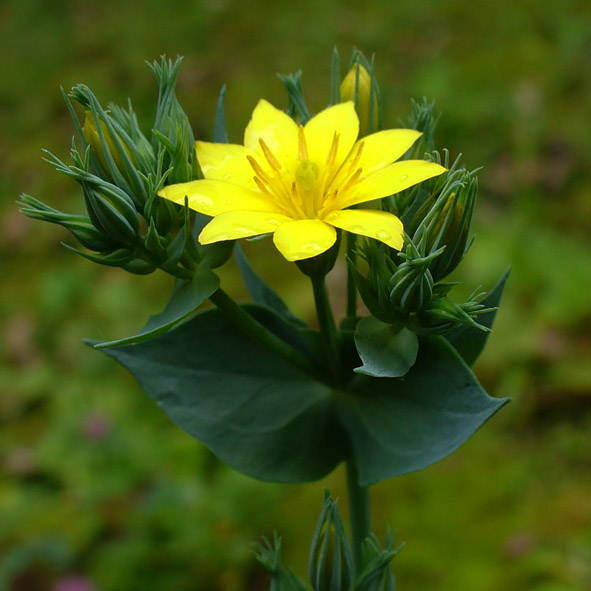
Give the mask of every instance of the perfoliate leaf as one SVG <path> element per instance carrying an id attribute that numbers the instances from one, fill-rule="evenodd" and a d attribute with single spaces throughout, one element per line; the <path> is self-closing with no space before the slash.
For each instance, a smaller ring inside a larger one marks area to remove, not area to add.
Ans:
<path id="1" fill-rule="evenodd" d="M 388 478 L 427 467 L 452 453 L 474 433 L 481 425 L 509 400 L 491 398 L 481 387 L 467 365 L 446 341 L 438 337 L 421 343 L 416 363 L 402 379 L 372 378 L 360 375 L 340 400 L 339 415 L 349 435 L 352 453 L 358 468 L 360 485 L 367 486 Z"/>
<path id="2" fill-rule="evenodd" d="M 416 362 L 402 378 L 380 378 L 356 375 L 344 390 L 337 390 L 285 362 L 228 321 L 216 310 L 200 313 L 174 330 L 143 343 L 102 349 L 133 373 L 148 394 L 174 422 L 190 434 L 207 445 L 221 460 L 245 474 L 264 480 L 284 482 L 303 482 L 322 478 L 351 454 L 357 466 L 360 485 L 366 486 L 393 476 L 423 468 L 447 456 L 463 443 L 508 400 L 489 398 L 456 351 L 441 337 L 422 342 Z M 252 305 L 244 308 L 269 330 L 306 355 L 312 355 L 301 329 L 268 308 Z"/>
<path id="3" fill-rule="evenodd" d="M 468 365 L 472 366 L 475 362 L 484 348 L 490 332 L 469 326 L 463 326 L 445 335 L 445 339 L 452 345 Z M 496 315 L 496 309 L 499 305 L 510 270 L 508 267 L 493 288 L 481 302 L 486 308 L 494 308 L 494 310 L 478 316 L 478 323 L 487 328 L 492 328 Z"/>
<path id="4" fill-rule="evenodd" d="M 356 368 L 354 372 L 376 377 L 388 377 L 392 378 L 404 376 L 415 362 L 418 351 L 418 339 L 415 333 L 405 328 L 397 330 L 391 325 L 382 322 L 373 317 L 368 317 L 360 320 L 357 325 L 355 335 L 355 341 L 358 353 L 363 363 L 361 367 Z"/>
<path id="5" fill-rule="evenodd" d="M 222 460 L 239 471 L 258 479 L 285 482 L 298 482 L 319 479 L 332 470 L 343 458 L 346 447 L 344 436 L 333 409 L 334 399 L 330 388 L 291 366 L 262 347 L 228 321 L 215 309 L 200 314 L 175 330 L 150 341 L 130 346 L 102 349 L 133 373 L 148 394 L 177 425 L 204 443 Z M 260 308 L 260 316 L 274 316 L 268 309 Z M 268 323 L 279 321 L 275 316 Z"/>
<path id="6" fill-rule="evenodd" d="M 117 347 L 145 342 L 169 331 L 196 311 L 198 307 L 218 289 L 220 282 L 218 276 L 206 267 L 202 266 L 196 272 L 191 282 L 186 283 L 179 281 L 170 299 L 165 308 L 160 314 L 150 317 L 143 329 L 136 335 L 112 341 L 95 344 L 95 348 L 104 348 Z"/>

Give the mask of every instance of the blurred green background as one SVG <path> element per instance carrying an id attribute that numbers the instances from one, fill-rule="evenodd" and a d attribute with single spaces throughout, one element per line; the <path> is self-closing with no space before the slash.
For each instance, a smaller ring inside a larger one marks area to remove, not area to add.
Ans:
<path id="1" fill-rule="evenodd" d="M 228 83 L 226 105 L 230 139 L 237 142 L 259 97 L 285 107 L 285 94 L 275 74 L 303 69 L 308 103 L 316 111 L 328 104 L 330 56 L 336 44 L 345 64 L 354 46 L 375 55 L 388 128 L 407 116 L 410 97 L 434 99 L 442 114 L 435 144 L 463 154 L 467 167 L 484 166 L 474 231 L 478 238 L 457 276 L 468 285 L 490 287 L 508 263 L 514 267 L 496 328 L 475 371 L 489 392 L 515 399 L 460 450 L 431 468 L 374 486 L 373 518 L 380 536 L 388 523 L 407 544 L 394 562 L 399 589 L 457 591 L 588 591 L 591 587 L 591 323 L 589 310 L 591 197 L 591 5 L 584 0 L 471 2 L 442 0 L 340 2 L 325 0 L 156 2 L 4 0 L 0 6 L 0 252 L 0 588 L 12 591 L 255 590 L 268 588 L 267 577 L 252 557 L 250 542 L 277 529 L 284 537 L 285 560 L 304 576 L 307 550 L 325 486 L 344 497 L 341 469 L 319 484 L 284 486 L 256 482 L 219 465 L 203 447 L 169 422 L 119 365 L 82 344 L 82 338 L 109 339 L 131 334 L 164 305 L 172 282 L 162 273 L 143 278 L 92 264 L 64 250 L 59 242 L 73 243 L 65 230 L 23 218 L 14 202 L 25 191 L 66 212 L 82 210 L 78 189 L 41 161 L 43 147 L 66 159 L 74 130 L 58 88 L 86 82 L 104 103 L 132 101 L 147 131 L 150 127 L 156 100 L 156 83 L 143 61 L 185 55 L 177 92 L 199 138 L 211 139 L 217 92 Z M 301 314 L 310 315 L 310 294 L 294 268 L 256 244 L 252 253 L 262 274 L 279 280 L 279 291 Z M 223 275 L 233 294 L 242 295 L 231 266 Z M 336 270 L 333 283 L 338 286 L 343 271 Z"/>

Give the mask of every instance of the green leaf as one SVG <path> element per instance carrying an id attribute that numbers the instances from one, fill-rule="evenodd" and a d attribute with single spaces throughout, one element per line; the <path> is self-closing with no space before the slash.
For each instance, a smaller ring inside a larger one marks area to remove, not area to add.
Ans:
<path id="1" fill-rule="evenodd" d="M 405 328 L 397 330 L 391 325 L 382 322 L 373 317 L 368 317 L 360 320 L 357 325 L 355 335 L 355 341 L 358 353 L 363 363 L 362 367 L 354 368 L 356 373 L 377 377 L 388 377 L 392 378 L 404 376 L 415 362 L 418 351 L 418 339 L 415 333 Z"/>
<path id="2" fill-rule="evenodd" d="M 123 338 L 117 340 L 95 344 L 98 349 L 137 344 L 153 339 L 169 331 L 196 311 L 198 307 L 218 289 L 220 282 L 218 276 L 206 267 L 202 266 L 196 272 L 191 282 L 178 282 L 172 295 L 164 310 L 160 314 L 150 317 L 146 325 L 137 335 Z"/>
<path id="3" fill-rule="evenodd" d="M 347 392 L 340 397 L 339 415 L 349 435 L 353 458 L 357 463 L 360 485 L 367 486 L 394 476 L 422 469 L 449 455 L 468 439 L 482 424 L 510 400 L 489 397 L 457 352 L 443 339 L 439 337 L 421 343 L 417 361 L 403 379 L 381 378 L 358 376 Z"/>
<path id="4" fill-rule="evenodd" d="M 472 366 L 480 355 L 486 344 L 490 332 L 469 326 L 463 326 L 445 335 L 446 340 L 454 347 L 468 365 Z M 478 316 L 478 323 L 489 329 L 492 328 L 496 315 L 496 308 L 499 306 L 505 285 L 511 269 L 508 267 L 493 288 L 481 302 L 487 308 L 494 308 L 493 310 L 484 314 Z"/>
<path id="5" fill-rule="evenodd" d="M 226 85 L 222 86 L 217 102 L 213 141 L 217 143 L 228 143 L 228 137 L 227 133 L 224 109 L 224 102 L 226 90 Z"/>
<path id="6" fill-rule="evenodd" d="M 295 316 L 280 297 L 258 274 L 250 264 L 239 245 L 235 244 L 235 258 L 244 283 L 248 291 L 254 302 L 263 306 L 270 308 L 286 319 L 301 325 L 306 325 L 303 321 Z"/>
<path id="7" fill-rule="evenodd" d="M 509 400 L 489 397 L 456 351 L 441 337 L 421 342 L 416 362 L 403 378 L 379 378 L 356 374 L 345 391 L 338 391 L 285 362 L 232 324 L 216 310 L 201 313 L 172 331 L 145 342 L 102 349 L 133 373 L 148 394 L 176 424 L 209 447 L 223 461 L 247 475 L 264 480 L 284 482 L 304 482 L 322 478 L 350 454 L 357 465 L 360 485 L 365 486 L 395 476 L 423 468 L 449 455 L 470 437 L 479 427 Z M 309 354 L 299 329 L 268 308 L 249 304 L 248 312 L 275 334 L 303 352 Z"/>
<path id="8" fill-rule="evenodd" d="M 215 309 L 200 314 L 175 330 L 150 341 L 129 346 L 102 349 L 133 373 L 148 394 L 176 424 L 209 447 L 222 460 L 239 471 L 258 479 L 285 482 L 301 482 L 319 479 L 328 473 L 343 459 L 346 442 L 334 409 L 335 399 L 330 388 L 291 366 L 262 347 L 228 321 Z M 270 324 L 279 322 L 279 317 L 265 308 L 259 308 L 259 317 L 267 316 Z"/>

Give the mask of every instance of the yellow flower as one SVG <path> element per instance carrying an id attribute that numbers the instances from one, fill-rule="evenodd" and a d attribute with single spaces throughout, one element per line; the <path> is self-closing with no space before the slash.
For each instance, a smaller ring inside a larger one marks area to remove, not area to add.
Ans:
<path id="1" fill-rule="evenodd" d="M 329 249 L 336 241 L 336 228 L 377 239 L 398 250 L 403 246 L 403 225 L 392 213 L 370 209 L 349 209 L 356 205 L 391 195 L 445 171 L 440 165 L 422 160 L 395 161 L 403 155 L 421 134 L 417 131 L 405 129 L 381 131 L 357 141 L 359 122 L 352 101 L 330 107 L 309 120 L 305 126 L 299 126 L 286 114 L 262 99 L 256 107 L 245 131 L 244 145 L 196 142 L 196 151 L 205 179 L 165 187 L 158 195 L 183 205 L 186 195 L 190 208 L 213 217 L 200 234 L 199 243 L 206 244 L 273 233 L 274 244 L 288 261 L 294 261 L 316 256 Z"/>

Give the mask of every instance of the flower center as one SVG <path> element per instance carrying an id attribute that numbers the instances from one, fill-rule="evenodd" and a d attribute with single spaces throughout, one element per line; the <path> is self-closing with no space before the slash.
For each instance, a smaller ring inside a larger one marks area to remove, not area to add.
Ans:
<path id="1" fill-rule="evenodd" d="M 304 128 L 300 126 L 298 130 L 298 163 L 294 171 L 286 170 L 263 140 L 259 138 L 259 144 L 269 168 L 266 172 L 255 158 L 248 156 L 248 160 L 255 173 L 254 180 L 259 190 L 275 203 L 292 219 L 321 219 L 335 209 L 346 191 L 356 183 L 362 172 L 358 164 L 363 148 L 363 142 L 361 142 L 350 160 L 341 167 L 336 160 L 339 144 L 339 134 L 335 132 L 325 163 L 322 169 L 314 162 L 309 159 L 308 149 L 304 132 Z M 338 175 L 340 181 L 336 187 L 331 186 Z"/>

